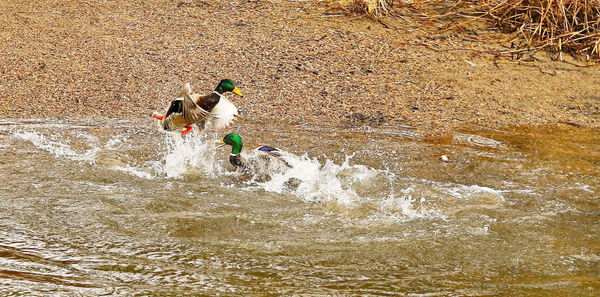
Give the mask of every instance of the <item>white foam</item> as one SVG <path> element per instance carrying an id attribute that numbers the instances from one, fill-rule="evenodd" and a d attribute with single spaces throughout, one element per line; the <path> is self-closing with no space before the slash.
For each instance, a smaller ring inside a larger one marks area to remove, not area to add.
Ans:
<path id="1" fill-rule="evenodd" d="M 467 185 L 452 183 L 447 183 L 439 182 L 423 179 L 416 180 L 430 186 L 435 189 L 442 191 L 442 193 L 446 194 L 458 199 L 465 200 L 477 199 L 483 197 L 487 197 L 499 203 L 503 202 L 505 199 L 502 193 L 507 191 L 498 190 L 488 187 L 476 185 Z"/>
<path id="2" fill-rule="evenodd" d="M 501 191 L 497 190 L 487 187 L 476 185 L 470 185 L 470 186 L 459 184 L 455 184 L 450 187 L 446 187 L 445 192 L 457 198 L 462 199 L 470 199 L 479 196 L 484 195 L 496 197 L 499 201 L 505 201 Z"/>
<path id="3" fill-rule="evenodd" d="M 322 165 L 316 158 L 310 158 L 306 155 L 301 156 L 297 156 L 290 154 L 284 154 L 283 159 L 292 167 L 281 173 L 272 174 L 270 181 L 259 183 L 266 191 L 281 193 L 288 191 L 308 202 L 323 202 L 332 201 L 347 205 L 362 199 L 352 187 L 357 183 L 362 182 L 375 176 L 382 171 L 361 165 L 350 165 L 349 162 L 352 156 L 348 156 L 342 164 L 338 165 L 327 158 Z M 289 180 L 295 180 L 300 182 L 294 189 L 287 186 Z"/>
<path id="4" fill-rule="evenodd" d="M 163 141 L 164 151 L 160 160 L 148 160 L 139 165 L 131 164 L 130 160 L 117 159 L 125 165 L 108 166 L 108 168 L 127 173 L 141 178 L 152 179 L 159 177 L 180 178 L 186 173 L 192 173 L 197 170 L 206 175 L 224 173 L 225 171 L 214 144 L 214 140 L 207 135 L 195 133 L 184 136 L 173 133 L 165 133 Z M 80 161 L 95 164 L 102 151 L 119 151 L 129 148 L 130 144 L 125 139 L 125 135 L 117 135 L 111 138 L 103 144 L 94 136 L 88 133 L 80 131 L 70 131 L 65 134 L 54 134 L 46 135 L 33 131 L 19 131 L 11 133 L 16 137 L 30 142 L 37 148 L 48 152 L 58 158 L 62 158 L 74 161 Z M 73 140 L 82 142 L 86 148 L 76 149 L 70 144 Z"/>
<path id="5" fill-rule="evenodd" d="M 151 173 L 141 170 L 139 168 L 126 165 L 128 166 L 114 166 L 110 168 L 112 169 L 130 174 L 141 178 L 150 179 L 154 179 L 156 176 Z"/>
<path id="6" fill-rule="evenodd" d="M 485 186 L 448 183 L 398 177 L 388 170 L 377 169 L 358 164 L 351 164 L 353 155 L 347 156 L 340 165 L 326 157 L 319 159 L 306 155 L 298 156 L 284 152 L 282 159 L 292 167 L 280 166 L 269 172 L 266 179 L 253 179 L 242 184 L 228 185 L 221 183 L 221 187 L 241 187 L 241 190 L 251 191 L 262 190 L 277 193 L 291 194 L 307 202 L 331 202 L 346 206 L 360 205 L 362 203 L 374 203 L 374 213 L 365 214 L 371 220 L 390 220 L 394 222 L 426 218 L 442 218 L 467 207 L 499 207 L 504 201 L 503 194 L 508 190 L 498 190 Z M 226 149 L 217 149 L 215 143 L 216 136 L 195 131 L 189 134 L 165 133 L 158 145 L 159 155 L 151 160 L 137 160 L 122 152 L 126 148 L 130 148 L 135 143 L 128 140 L 127 135 L 117 135 L 102 143 L 94 136 L 84 131 L 68 131 L 66 140 L 64 133 L 46 136 L 37 132 L 19 131 L 12 133 L 16 137 L 29 141 L 38 148 L 46 151 L 59 158 L 65 158 L 70 160 L 88 162 L 145 179 L 178 178 L 193 175 L 215 176 L 236 175 L 240 173 L 227 171 L 226 166 L 228 154 Z M 76 149 L 70 143 L 83 142 L 85 149 Z M 98 160 L 103 157 L 107 160 L 103 163 Z M 443 214 L 437 209 L 444 209 Z M 398 191 L 395 187 L 403 187 Z M 421 188 L 429 189 L 424 192 Z"/>
<path id="7" fill-rule="evenodd" d="M 24 140 L 30 141 L 35 146 L 50 153 L 59 158 L 66 158 L 75 161 L 82 161 L 93 162 L 97 152 L 102 148 L 98 147 L 93 147 L 89 149 L 82 149 L 76 152 L 70 145 L 57 140 L 53 140 L 37 132 L 19 131 L 14 133 L 15 136 Z"/>
<path id="8" fill-rule="evenodd" d="M 201 171 L 204 175 L 217 175 L 224 172 L 225 170 L 219 157 L 221 152 L 215 148 L 215 139 L 209 135 L 198 133 L 194 133 L 183 136 L 172 133 L 165 133 L 165 140 L 166 151 L 162 161 L 162 172 L 166 177 L 175 178 L 180 177 L 191 169 L 197 170 Z"/>
<path id="9" fill-rule="evenodd" d="M 425 205 L 427 199 L 419 194 L 419 192 L 414 185 L 412 185 L 402 190 L 397 194 L 391 194 L 380 202 L 380 213 L 389 219 L 396 221 L 407 221 L 421 218 L 434 217 L 445 219 L 446 217 L 432 209 L 428 209 Z M 378 217 L 378 216 L 370 218 L 373 219 Z"/>
<path id="10" fill-rule="evenodd" d="M 576 183 L 577 186 L 573 188 L 575 189 L 577 189 L 590 193 L 595 193 L 595 192 L 590 185 L 581 183 Z"/>

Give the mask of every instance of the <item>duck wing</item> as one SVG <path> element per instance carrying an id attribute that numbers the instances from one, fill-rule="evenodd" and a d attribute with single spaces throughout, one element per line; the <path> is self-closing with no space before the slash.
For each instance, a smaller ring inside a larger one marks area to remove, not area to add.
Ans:
<path id="1" fill-rule="evenodd" d="M 239 114 L 236 106 L 224 96 L 221 96 L 219 101 L 213 108 L 209 114 L 207 121 L 207 125 L 212 128 L 217 130 L 225 128 L 231 124 Z"/>
<path id="2" fill-rule="evenodd" d="M 261 157 L 271 161 L 273 164 L 273 160 L 276 160 L 276 164 L 277 163 L 284 166 L 282 167 L 285 168 L 292 168 L 293 166 L 286 161 L 283 157 L 286 154 L 290 154 L 286 152 L 271 146 L 260 146 L 256 148 L 256 150 L 260 154 L 256 157 Z M 281 167 L 274 164 L 271 166 L 275 165 L 275 168 L 279 168 L 277 169 L 280 170 L 283 168 Z"/>
<path id="3" fill-rule="evenodd" d="M 267 146 L 261 146 L 257 148 L 256 149 L 256 150 L 270 155 L 276 157 L 280 157 L 283 155 L 281 150 L 278 149 L 273 147 Z"/>
<path id="4" fill-rule="evenodd" d="M 184 92 L 183 95 L 182 109 L 181 114 L 185 121 L 189 123 L 196 123 L 204 118 L 210 114 L 205 110 L 196 104 L 189 94 L 186 92 Z"/>

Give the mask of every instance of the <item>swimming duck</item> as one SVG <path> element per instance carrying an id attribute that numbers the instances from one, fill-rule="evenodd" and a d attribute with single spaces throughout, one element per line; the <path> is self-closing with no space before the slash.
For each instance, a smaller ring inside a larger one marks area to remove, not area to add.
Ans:
<path id="1" fill-rule="evenodd" d="M 223 145 L 229 145 L 233 147 L 229 158 L 230 163 L 244 174 L 267 174 L 283 170 L 291 167 L 282 157 L 286 152 L 270 146 L 259 146 L 254 151 L 254 155 L 248 156 L 242 156 L 243 142 L 241 136 L 235 133 L 229 133 L 222 138 L 219 142 Z M 248 155 L 246 152 L 244 155 Z"/>
<path id="2" fill-rule="evenodd" d="M 171 131 L 177 128 L 185 128 L 180 134 L 185 134 L 190 132 L 193 124 L 202 124 L 208 122 L 213 129 L 221 129 L 227 127 L 234 119 L 238 114 L 238 110 L 223 94 L 226 92 L 232 92 L 237 95 L 243 96 L 242 92 L 235 86 L 233 81 L 229 79 L 223 79 L 219 83 L 214 91 L 210 94 L 203 96 L 196 94 L 192 94 L 192 90 L 189 83 L 184 84 L 181 92 L 176 99 L 172 100 L 165 113 L 162 115 L 155 113 L 152 116 L 160 121 L 160 127 L 165 130 Z"/>

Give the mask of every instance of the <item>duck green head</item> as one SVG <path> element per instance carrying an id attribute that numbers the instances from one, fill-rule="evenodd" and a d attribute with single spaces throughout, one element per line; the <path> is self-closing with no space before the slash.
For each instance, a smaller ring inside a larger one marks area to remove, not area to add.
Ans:
<path id="1" fill-rule="evenodd" d="M 215 90 L 217 93 L 222 94 L 226 92 L 232 92 L 237 95 L 242 96 L 243 96 L 242 92 L 238 89 L 235 87 L 235 83 L 230 79 L 224 79 L 220 81 Z"/>
<path id="2" fill-rule="evenodd" d="M 242 150 L 243 144 L 241 136 L 235 133 L 230 133 L 226 135 L 225 135 L 222 141 L 224 143 L 232 146 L 232 150 L 231 153 L 232 155 L 236 155 L 240 154 L 241 150 Z"/>

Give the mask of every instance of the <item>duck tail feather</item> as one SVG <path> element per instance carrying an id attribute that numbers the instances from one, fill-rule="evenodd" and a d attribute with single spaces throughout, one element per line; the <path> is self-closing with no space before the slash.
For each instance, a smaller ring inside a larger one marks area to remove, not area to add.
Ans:
<path id="1" fill-rule="evenodd" d="M 157 121 L 158 126 L 159 130 L 169 131 L 173 131 L 173 125 L 171 118 L 173 117 L 169 116 L 168 118 L 165 118 L 162 120 Z"/>
<path id="2" fill-rule="evenodd" d="M 185 95 L 191 95 L 192 93 L 192 89 L 190 83 L 185 83 L 182 87 L 182 89 L 178 97 L 183 97 Z"/>

